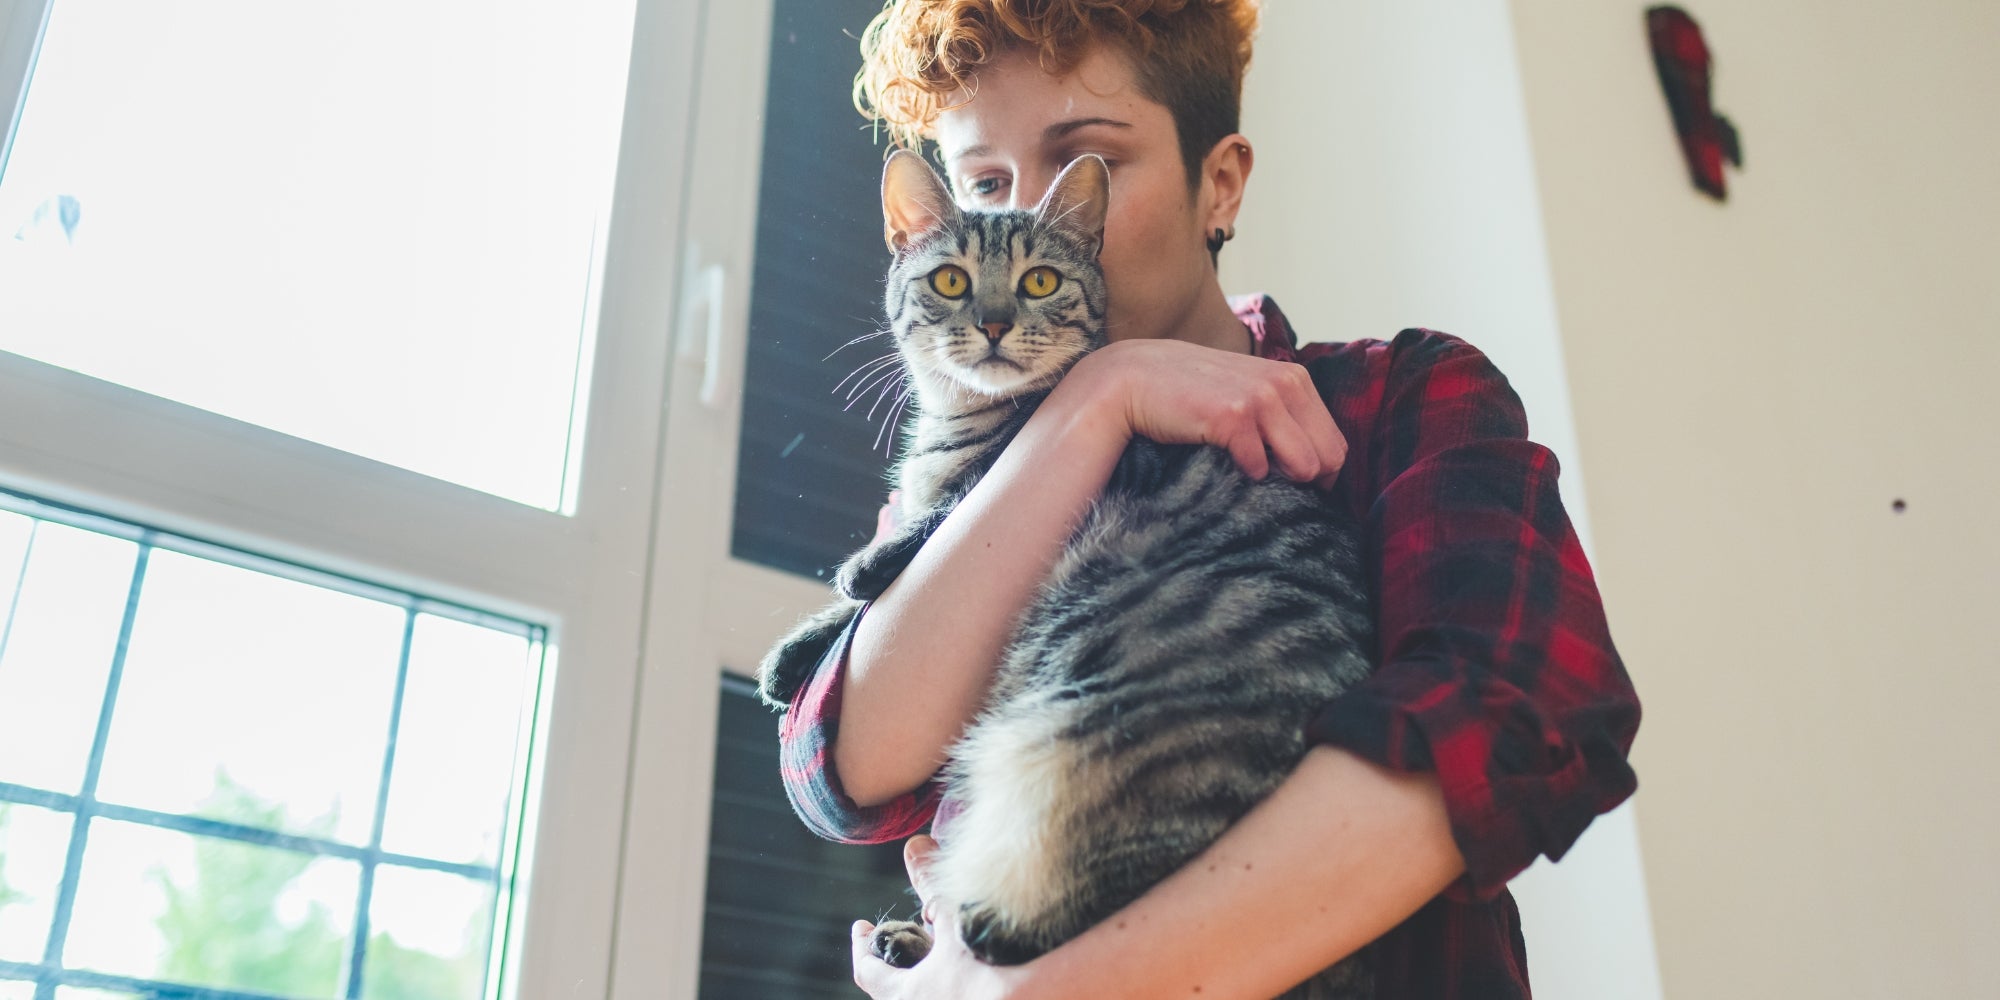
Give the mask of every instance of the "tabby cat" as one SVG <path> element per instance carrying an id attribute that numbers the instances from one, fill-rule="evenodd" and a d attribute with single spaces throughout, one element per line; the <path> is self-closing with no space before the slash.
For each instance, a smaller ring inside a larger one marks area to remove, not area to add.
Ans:
<path id="1" fill-rule="evenodd" d="M 1286 777 L 1304 756 L 1304 725 L 1316 709 L 1369 672 L 1372 627 L 1351 518 L 1313 488 L 1277 476 L 1253 481 L 1220 448 L 1134 440 L 1041 590 L 1023 613 L 984 710 L 951 752 L 943 777 L 956 813 L 940 825 L 933 905 L 956 905 L 967 945 L 985 961 L 1015 965 L 1047 952 L 1118 910 L 1201 851 Z M 1097 262 L 1111 181 L 1103 160 L 1089 155 L 1069 164 L 1033 211 L 963 212 L 930 166 L 901 151 L 885 165 L 884 206 L 894 257 L 887 285 L 887 313 L 916 405 L 907 448 L 895 470 L 903 511 L 900 530 L 851 556 L 836 577 L 843 598 L 802 624 L 771 651 L 760 668 L 760 688 L 768 701 L 785 707 L 864 602 L 880 594 L 996 459 L 1066 370 L 1105 340 L 1106 288 Z M 1285 1000 L 1371 998 L 1372 978 L 1357 955 L 1283 995 Z M 914 964 L 931 946 L 922 925 L 887 921 L 870 944 L 894 964 Z"/>

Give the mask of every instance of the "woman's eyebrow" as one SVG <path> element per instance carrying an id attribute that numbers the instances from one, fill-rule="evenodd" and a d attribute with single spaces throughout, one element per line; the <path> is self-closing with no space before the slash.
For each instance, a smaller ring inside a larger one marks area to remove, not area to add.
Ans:
<path id="1" fill-rule="evenodd" d="M 1117 128 L 1128 129 L 1133 127 L 1129 122 L 1103 117 L 1083 117 L 1054 123 L 1046 128 L 1043 133 L 1043 142 L 1052 143 L 1082 129 L 1095 126 L 1108 126 Z"/>
<path id="2" fill-rule="evenodd" d="M 1064 120 L 1047 126 L 1042 133 L 1043 144 L 1054 143 L 1082 129 L 1097 126 L 1104 126 L 1122 129 L 1133 129 L 1132 123 L 1105 117 L 1095 116 Z M 947 154 L 947 160 L 954 162 L 965 158 L 988 155 L 994 152 L 995 147 L 989 144 L 979 144 Z"/>

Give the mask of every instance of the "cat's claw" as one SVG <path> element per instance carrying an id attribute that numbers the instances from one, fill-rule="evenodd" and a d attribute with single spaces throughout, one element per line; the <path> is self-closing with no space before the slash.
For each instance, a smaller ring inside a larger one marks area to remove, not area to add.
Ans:
<path id="1" fill-rule="evenodd" d="M 887 921 L 877 926 L 870 935 L 869 946 L 870 953 L 893 967 L 906 969 L 913 967 L 929 954 L 934 940 L 921 924 L 905 921 Z"/>

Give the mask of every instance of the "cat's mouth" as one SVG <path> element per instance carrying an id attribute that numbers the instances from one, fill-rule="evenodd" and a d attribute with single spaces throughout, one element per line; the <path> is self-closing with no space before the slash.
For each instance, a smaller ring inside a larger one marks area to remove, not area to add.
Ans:
<path id="1" fill-rule="evenodd" d="M 952 364 L 955 374 L 954 381 L 982 395 L 1001 397 L 1010 396 L 1037 382 L 1040 373 L 1028 364 L 996 351 L 974 359 L 961 359 Z"/>

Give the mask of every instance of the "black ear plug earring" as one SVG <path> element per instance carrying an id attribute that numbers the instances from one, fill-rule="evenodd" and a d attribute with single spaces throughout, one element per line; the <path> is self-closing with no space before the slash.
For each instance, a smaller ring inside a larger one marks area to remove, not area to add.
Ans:
<path id="1" fill-rule="evenodd" d="M 1219 252 L 1224 243 L 1234 238 L 1234 230 L 1232 226 L 1227 232 L 1221 228 L 1215 228 L 1205 242 L 1212 259 L 1212 263 L 1219 263 Z"/>

